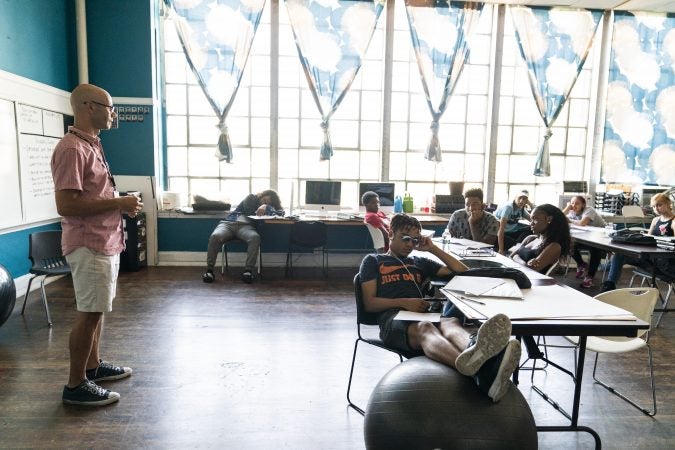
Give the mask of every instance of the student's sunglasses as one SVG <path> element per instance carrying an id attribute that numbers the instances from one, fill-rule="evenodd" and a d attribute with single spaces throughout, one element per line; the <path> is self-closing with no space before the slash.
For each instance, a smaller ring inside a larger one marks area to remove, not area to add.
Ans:
<path id="1" fill-rule="evenodd" d="M 419 238 L 415 238 L 408 235 L 403 235 L 400 237 L 401 241 L 402 241 L 407 244 L 407 243 L 412 242 L 413 246 L 418 246 L 420 240 Z"/>

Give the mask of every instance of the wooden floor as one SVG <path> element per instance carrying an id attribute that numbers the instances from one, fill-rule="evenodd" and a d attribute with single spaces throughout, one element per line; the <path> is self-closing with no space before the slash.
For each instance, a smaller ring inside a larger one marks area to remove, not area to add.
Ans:
<path id="1" fill-rule="evenodd" d="M 332 269 L 325 280 L 316 269 L 296 268 L 296 280 L 285 280 L 280 269 L 267 268 L 264 278 L 250 286 L 240 282 L 235 274 L 204 285 L 199 268 L 153 267 L 134 273 L 121 274 L 113 312 L 107 315 L 102 351 L 104 358 L 134 367 L 132 378 L 101 384 L 122 394 L 120 403 L 95 409 L 63 406 L 60 395 L 68 373 L 67 339 L 74 312 L 72 283 L 68 277 L 47 286 L 54 326 L 48 329 L 37 290 L 31 294 L 25 317 L 21 317 L 19 300 L 12 316 L 0 329 L 0 447 L 172 448 L 303 449 L 363 449 L 363 417 L 347 406 L 345 394 L 355 332 L 355 312 L 351 282 L 354 269 Z M 659 414 L 651 419 L 591 382 L 589 360 L 581 400 L 580 424 L 591 426 L 602 436 L 604 448 L 675 448 L 675 418 L 673 410 L 675 317 L 666 317 L 660 328 L 653 333 Z M 391 354 L 365 347 L 360 350 L 353 396 L 364 404 L 376 381 L 398 361 Z M 627 383 L 641 400 L 650 400 L 643 360 L 627 357 L 604 365 L 606 376 Z M 565 419 L 532 391 L 528 374 L 522 373 L 519 389 L 529 401 L 538 425 L 564 425 Z M 584 433 L 539 433 L 540 447 L 560 449 L 592 448 L 592 438 Z M 552 369 L 535 377 L 566 409 L 571 406 L 572 384 L 566 376 Z M 567 365 L 572 364 L 572 351 L 559 350 L 553 359 Z"/>

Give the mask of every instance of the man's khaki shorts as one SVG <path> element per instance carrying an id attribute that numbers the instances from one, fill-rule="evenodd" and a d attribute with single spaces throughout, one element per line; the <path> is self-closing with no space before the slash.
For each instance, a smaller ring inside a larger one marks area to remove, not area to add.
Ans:
<path id="1" fill-rule="evenodd" d="M 116 283 L 119 270 L 119 254 L 108 256 L 85 247 L 80 247 L 66 256 L 66 260 L 70 266 L 71 270 L 75 293 L 77 310 L 83 312 L 112 312 L 112 303 L 116 293 Z"/>

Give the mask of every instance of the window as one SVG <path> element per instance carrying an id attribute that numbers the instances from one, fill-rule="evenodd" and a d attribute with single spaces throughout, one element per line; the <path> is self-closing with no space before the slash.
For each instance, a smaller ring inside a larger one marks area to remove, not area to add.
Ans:
<path id="1" fill-rule="evenodd" d="M 568 99 L 553 126 L 549 146 L 551 158 L 551 177 L 534 177 L 533 172 L 537 153 L 542 144 L 545 128 L 534 101 L 527 74 L 527 68 L 520 55 L 510 14 L 506 13 L 504 44 L 501 77 L 501 88 L 498 99 L 499 105 L 494 193 L 495 203 L 509 202 L 519 192 L 525 189 L 540 203 L 549 202 L 557 205 L 557 195 L 562 193 L 561 180 L 574 180 L 589 179 L 588 157 L 592 147 L 591 118 L 595 90 L 594 81 L 597 77 L 594 54 L 600 48 L 596 39 Z M 595 35 L 601 35 L 600 26 Z"/>
<path id="2" fill-rule="evenodd" d="M 218 120 L 187 64 L 178 36 L 170 19 L 164 21 L 164 65 L 166 116 L 166 154 L 167 190 L 181 192 L 186 199 L 195 194 L 237 202 L 252 192 L 258 192 L 270 187 L 270 9 L 266 8 L 262 15 L 240 86 L 226 122 L 233 148 L 234 156 L 232 163 L 218 162 L 215 156 L 219 134 L 216 127 Z"/>
<path id="3" fill-rule="evenodd" d="M 437 164 L 423 159 L 430 137 L 431 114 L 428 110 L 412 46 L 403 0 L 390 1 L 382 13 L 362 66 L 347 95 L 330 121 L 334 155 L 330 161 L 319 161 L 319 149 L 323 139 L 320 116 L 302 70 L 284 2 L 272 0 L 265 7 L 241 83 L 227 120 L 234 156 L 231 165 L 216 160 L 217 119 L 185 61 L 184 53 L 169 17 L 164 22 L 164 81 L 166 112 L 166 189 L 183 193 L 184 198 L 195 194 L 226 199 L 235 203 L 249 194 L 271 187 L 279 191 L 283 206 L 302 204 L 304 180 L 342 180 L 342 206 L 357 207 L 358 182 L 395 181 L 397 193 L 410 192 L 420 207 L 435 194 L 449 194 L 448 181 L 465 181 L 468 185 L 494 188 L 494 196 L 487 201 L 504 202 L 520 189 L 529 189 L 539 202 L 554 202 L 562 179 L 588 179 L 592 132 L 596 73 L 593 49 L 567 103 L 555 123 L 550 144 L 553 175 L 547 179 L 532 176 L 536 153 L 544 131 L 518 51 L 510 16 L 506 14 L 504 36 L 496 36 L 498 12 L 503 6 L 486 5 L 471 44 L 471 53 L 440 123 L 439 136 L 444 161 Z M 494 42 L 504 39 L 503 61 L 495 61 Z M 386 8 L 394 8 L 393 29 L 387 34 Z M 501 91 L 493 94 L 493 77 L 500 66 Z M 389 64 L 385 59 L 388 35 L 392 40 L 393 55 Z M 493 102 L 498 102 L 499 117 L 495 127 L 492 123 Z M 496 166 L 494 179 L 486 176 L 491 159 Z M 497 133 L 495 148 L 490 148 L 490 131 Z M 273 55 L 271 42 L 278 42 L 278 57 Z M 391 91 L 385 91 L 386 78 L 391 78 Z M 272 36 L 273 25 L 278 23 L 278 36 Z"/>
<path id="4" fill-rule="evenodd" d="M 471 42 L 470 55 L 451 97 L 447 108 L 440 120 L 439 139 L 443 159 L 440 164 L 423 159 L 431 137 L 430 127 L 432 119 L 424 93 L 416 59 L 411 42 L 404 1 L 396 2 L 394 30 L 394 51 L 392 72 L 390 156 L 389 180 L 397 182 L 397 192 L 407 191 L 418 201 L 427 202 L 432 194 L 449 194 L 448 181 L 463 181 L 479 186 L 483 186 L 488 140 L 488 120 L 490 93 L 492 6 L 487 4 L 482 11 L 478 30 Z"/>

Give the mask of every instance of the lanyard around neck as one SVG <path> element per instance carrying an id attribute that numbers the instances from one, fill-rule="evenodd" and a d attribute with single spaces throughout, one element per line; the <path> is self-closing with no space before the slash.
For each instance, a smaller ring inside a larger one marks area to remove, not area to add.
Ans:
<path id="1" fill-rule="evenodd" d="M 81 140 L 87 143 L 97 159 L 101 163 L 105 169 L 107 173 L 109 179 L 113 187 L 113 190 L 116 191 L 116 184 L 113 176 L 111 172 L 109 164 L 107 160 L 103 151 L 102 147 L 99 148 L 99 151 L 97 151 L 92 143 L 79 133 L 71 129 L 72 130 L 68 130 L 68 133 L 72 134 Z"/>

